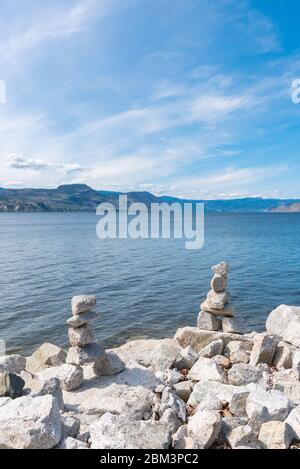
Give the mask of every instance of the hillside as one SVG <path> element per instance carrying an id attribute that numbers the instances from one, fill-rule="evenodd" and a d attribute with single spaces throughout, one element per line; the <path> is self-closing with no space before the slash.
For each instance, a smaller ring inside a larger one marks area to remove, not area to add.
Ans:
<path id="1" fill-rule="evenodd" d="M 56 189 L 0 189 L 0 212 L 79 212 L 94 211 L 101 202 L 112 203 L 117 209 L 120 192 L 104 191 L 97 191 L 84 184 L 61 185 Z M 249 213 L 262 212 L 300 212 L 300 200 L 289 200 L 250 198 L 226 200 L 189 200 L 166 196 L 158 197 L 148 192 L 130 192 L 126 193 L 129 203 L 138 202 L 144 203 L 148 207 L 153 203 L 160 203 L 164 202 L 169 203 L 177 202 L 182 204 L 188 202 L 196 203 L 204 202 L 206 212 L 245 212 Z"/>

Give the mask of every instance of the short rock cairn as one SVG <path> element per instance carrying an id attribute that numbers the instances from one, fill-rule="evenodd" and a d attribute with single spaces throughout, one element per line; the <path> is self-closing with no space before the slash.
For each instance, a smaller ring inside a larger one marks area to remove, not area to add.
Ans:
<path id="1" fill-rule="evenodd" d="M 96 305 L 96 296 L 81 295 L 73 297 L 71 304 L 72 308 L 72 317 L 67 320 L 67 324 L 69 327 L 68 334 L 70 345 L 67 356 L 66 363 L 79 366 L 93 364 L 94 373 L 99 376 L 106 375 L 112 375 L 118 373 L 124 369 L 124 364 L 114 353 L 108 353 L 101 349 L 95 341 L 94 331 L 89 322 L 96 318 L 97 314 L 92 310 Z"/>
<path id="2" fill-rule="evenodd" d="M 206 300 L 200 305 L 200 313 L 199 313 L 197 325 L 200 329 L 214 331 L 221 331 L 231 333 L 244 333 L 243 327 L 235 318 L 235 309 L 229 303 L 231 297 L 230 293 L 226 290 L 229 271 L 229 267 L 226 262 L 222 262 L 212 267 L 214 274 L 211 283 L 211 289 L 208 293 Z"/>

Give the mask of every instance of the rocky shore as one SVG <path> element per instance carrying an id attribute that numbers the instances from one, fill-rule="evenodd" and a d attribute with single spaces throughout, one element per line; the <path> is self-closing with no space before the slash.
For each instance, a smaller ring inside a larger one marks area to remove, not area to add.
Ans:
<path id="1" fill-rule="evenodd" d="M 248 332 L 236 313 L 227 288 L 230 267 L 223 262 L 212 268 L 213 276 L 207 298 L 201 303 L 197 326 L 179 328 L 174 338 L 131 341 L 120 347 L 104 351 L 96 341 L 92 326 L 95 316 L 96 298 L 92 296 L 75 296 L 71 303 L 72 315 L 67 321 L 70 346 L 68 352 L 50 343 L 43 344 L 29 357 L 10 355 L 0 357 L 0 448 L 33 449 L 169 449 L 279 449 L 300 448 L 300 307 L 281 305 L 269 314 L 266 324 L 266 332 Z"/>

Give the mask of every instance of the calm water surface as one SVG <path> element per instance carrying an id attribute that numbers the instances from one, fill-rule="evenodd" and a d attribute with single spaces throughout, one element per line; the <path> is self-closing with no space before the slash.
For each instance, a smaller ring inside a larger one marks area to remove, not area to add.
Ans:
<path id="1" fill-rule="evenodd" d="M 57 213 L 21 214 L 0 214 L 0 339 L 6 340 L 9 351 L 16 351 L 28 354 L 41 343 L 47 341 L 63 346 L 67 346 L 67 329 L 65 322 L 70 315 L 70 300 L 73 295 L 84 293 L 97 295 L 99 317 L 94 323 L 98 342 L 107 347 L 123 343 L 130 338 L 141 337 L 171 337 L 179 326 L 195 325 L 200 302 L 205 298 L 212 273 L 209 267 L 222 260 L 227 260 L 231 267 L 229 288 L 238 313 L 251 329 L 261 330 L 270 311 L 281 303 L 300 305 L 300 214 L 206 214 L 205 245 L 200 251 L 186 251 L 183 240 L 99 240 L 96 235 L 97 217 L 91 213 L 61 214 Z"/>

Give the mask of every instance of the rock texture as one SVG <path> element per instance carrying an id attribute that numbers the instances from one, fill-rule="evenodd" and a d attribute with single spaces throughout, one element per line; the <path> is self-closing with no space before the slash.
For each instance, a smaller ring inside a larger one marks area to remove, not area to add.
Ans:
<path id="1" fill-rule="evenodd" d="M 28 396 L 17 399 L 0 408 L 0 449 L 48 449 L 52 448 L 59 443 L 61 436 L 61 430 L 60 411 L 57 401 L 50 395 L 32 398 Z"/>
<path id="2" fill-rule="evenodd" d="M 96 298 L 88 296 L 74 297 L 72 301 L 72 315 L 67 321 L 70 346 L 68 353 L 53 344 L 44 344 L 26 360 L 19 355 L 0 357 L 0 448 L 77 449 L 166 449 L 187 450 L 213 448 L 233 449 L 283 449 L 300 447 L 300 380 L 299 307 L 282 306 L 273 311 L 267 319 L 267 332 L 245 333 L 239 325 L 229 301 L 230 295 L 227 290 L 229 268 L 225 262 L 212 267 L 214 273 L 211 283 L 211 289 L 201 307 L 196 327 L 181 327 L 172 339 L 160 339 L 134 340 L 114 349 L 104 350 L 96 343 L 91 323 L 97 314 L 90 309 L 95 307 Z"/>
<path id="3" fill-rule="evenodd" d="M 266 329 L 268 334 L 272 335 L 276 335 L 282 338 L 287 342 L 299 348 L 300 346 L 300 307 L 282 305 L 272 311 L 267 320 L 266 325 Z"/>

